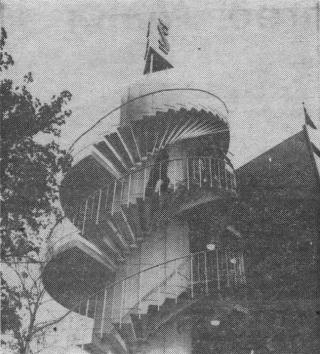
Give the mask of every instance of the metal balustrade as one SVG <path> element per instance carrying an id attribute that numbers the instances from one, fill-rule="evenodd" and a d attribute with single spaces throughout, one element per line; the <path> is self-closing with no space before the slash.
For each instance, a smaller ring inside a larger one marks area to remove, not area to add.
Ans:
<path id="1" fill-rule="evenodd" d="M 232 167 L 224 160 L 208 157 L 189 157 L 191 158 L 169 160 L 146 166 L 134 171 L 120 179 L 94 192 L 74 210 L 68 212 L 73 215 L 71 219 L 83 235 L 85 232 L 86 223 L 90 221 L 99 224 L 102 215 L 107 212 L 112 215 L 116 212 L 120 212 L 122 206 L 128 206 L 135 203 L 138 198 L 144 200 L 146 197 L 158 194 L 160 197 L 162 193 L 173 192 L 182 187 L 187 190 L 216 188 L 228 191 L 234 194 L 236 193 L 236 180 L 235 173 Z"/>
<path id="2" fill-rule="evenodd" d="M 193 300 L 229 289 L 238 287 L 246 283 L 243 255 L 241 250 L 226 248 L 216 249 L 212 251 L 207 250 L 194 253 L 158 264 L 136 273 L 125 277 L 106 287 L 90 298 L 82 302 L 77 309 L 82 315 L 89 315 L 95 318 L 94 332 L 102 337 L 110 328 L 110 324 L 116 324 L 120 328 L 124 325 L 130 323 L 130 315 L 142 315 L 147 313 L 149 305 L 153 305 L 159 310 L 167 298 L 174 299 L 178 303 L 180 295 L 185 294 L 187 299 Z"/>

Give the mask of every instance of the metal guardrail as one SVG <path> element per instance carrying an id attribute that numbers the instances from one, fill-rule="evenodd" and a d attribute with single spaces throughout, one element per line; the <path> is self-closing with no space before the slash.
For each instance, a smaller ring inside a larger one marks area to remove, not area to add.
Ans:
<path id="1" fill-rule="evenodd" d="M 226 248 L 217 248 L 211 251 L 207 250 L 194 253 L 155 265 L 128 276 L 102 289 L 98 293 L 79 304 L 78 311 L 82 315 L 94 317 L 95 321 L 94 331 L 102 337 L 110 324 L 116 324 L 120 327 L 126 323 L 130 323 L 128 319 L 129 314 L 141 315 L 147 313 L 149 305 L 155 305 L 159 310 L 165 299 L 170 298 L 177 302 L 180 295 L 185 292 L 191 300 L 218 292 L 224 289 L 233 288 L 246 284 L 243 254 L 241 250 Z"/>
<path id="2" fill-rule="evenodd" d="M 71 220 L 84 235 L 87 221 L 93 222 L 98 225 L 102 214 L 107 212 L 113 215 L 116 211 L 120 211 L 122 206 L 128 206 L 132 203 L 136 203 L 137 197 L 143 200 L 148 196 L 158 193 L 160 195 L 169 191 L 175 192 L 180 186 L 190 190 L 197 188 L 205 189 L 216 188 L 236 193 L 236 179 L 234 170 L 227 162 L 221 159 L 206 157 L 191 157 L 193 158 L 178 159 L 162 161 L 152 165 L 148 165 L 132 172 L 120 179 L 94 192 L 82 203 L 75 210 L 69 209 L 67 214 L 72 215 Z"/>

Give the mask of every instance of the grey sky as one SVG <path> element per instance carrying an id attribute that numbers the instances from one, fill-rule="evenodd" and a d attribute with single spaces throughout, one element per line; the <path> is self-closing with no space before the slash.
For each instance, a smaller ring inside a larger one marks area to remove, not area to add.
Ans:
<path id="1" fill-rule="evenodd" d="M 232 143 L 230 149 L 235 155 L 234 162 L 239 165 L 267 149 L 300 129 L 304 119 L 301 102 L 305 101 L 311 117 L 319 125 L 319 35 L 316 0 L 296 1 L 268 1 L 268 6 L 263 5 L 263 1 L 181 0 L 164 1 L 171 21 L 170 36 L 173 65 L 192 77 L 199 77 L 199 86 L 205 86 L 225 100 L 231 111 Z M 120 94 L 127 84 L 141 76 L 146 39 L 146 28 L 152 2 L 144 0 L 134 1 L 88 1 L 33 1 L 1 0 L 1 20 L 8 33 L 8 49 L 13 55 L 16 63 L 13 75 L 21 78 L 26 71 L 33 71 L 35 81 L 32 85 L 33 92 L 44 100 L 64 89 L 70 90 L 73 95 L 72 106 L 73 114 L 63 132 L 63 143 L 68 144 L 97 119 L 120 103 Z M 118 122 L 109 122 L 110 126 Z"/>
<path id="2" fill-rule="evenodd" d="M 302 106 L 304 100 L 313 120 L 320 128 L 319 81 L 319 14 L 317 10 L 317 0 L 283 1 L 268 0 L 267 5 L 261 0 L 242 1 L 218 0 L 165 0 L 167 13 L 171 19 L 170 40 L 173 65 L 183 71 L 187 77 L 196 77 L 200 86 L 208 88 L 226 102 L 231 112 L 230 117 L 232 136 L 230 149 L 234 155 L 234 163 L 238 166 L 276 144 L 299 130 L 304 121 Z M 149 0 L 128 1 L 100 0 L 39 1 L 31 0 L 0 0 L 0 19 L 8 34 L 7 50 L 13 55 L 16 64 L 10 74 L 19 81 L 27 71 L 33 71 L 35 82 L 30 86 L 35 95 L 45 100 L 67 88 L 73 95 L 71 106 L 73 113 L 63 131 L 62 142 L 67 146 L 82 132 L 103 115 L 120 103 L 120 95 L 127 85 L 141 76 L 143 68 L 143 56 L 145 48 L 147 23 L 150 11 L 156 9 Z M 118 122 L 109 122 L 110 127 Z"/>

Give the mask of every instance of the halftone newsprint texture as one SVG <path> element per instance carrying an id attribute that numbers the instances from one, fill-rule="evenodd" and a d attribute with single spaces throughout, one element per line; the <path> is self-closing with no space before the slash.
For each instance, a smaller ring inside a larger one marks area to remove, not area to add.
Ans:
<path id="1" fill-rule="evenodd" d="M 182 354 L 315 354 L 320 352 L 319 255 L 320 205 L 320 79 L 319 2 L 315 0 L 242 0 L 70 0 L 0 0 L 1 34 L 1 96 L 3 187 L 2 296 L 2 332 L 1 349 L 3 353 Z"/>

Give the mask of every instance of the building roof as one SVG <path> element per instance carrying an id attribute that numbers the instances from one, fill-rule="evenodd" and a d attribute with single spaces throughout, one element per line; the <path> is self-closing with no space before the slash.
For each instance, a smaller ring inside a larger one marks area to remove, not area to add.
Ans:
<path id="1" fill-rule="evenodd" d="M 239 168 L 237 172 L 239 180 L 240 188 L 244 194 L 249 189 L 264 189 L 283 197 L 290 198 L 309 198 L 311 199 L 320 198 L 319 157 L 314 153 L 309 136 L 309 130 L 304 126 L 301 131 L 285 140 L 252 160 Z"/>

